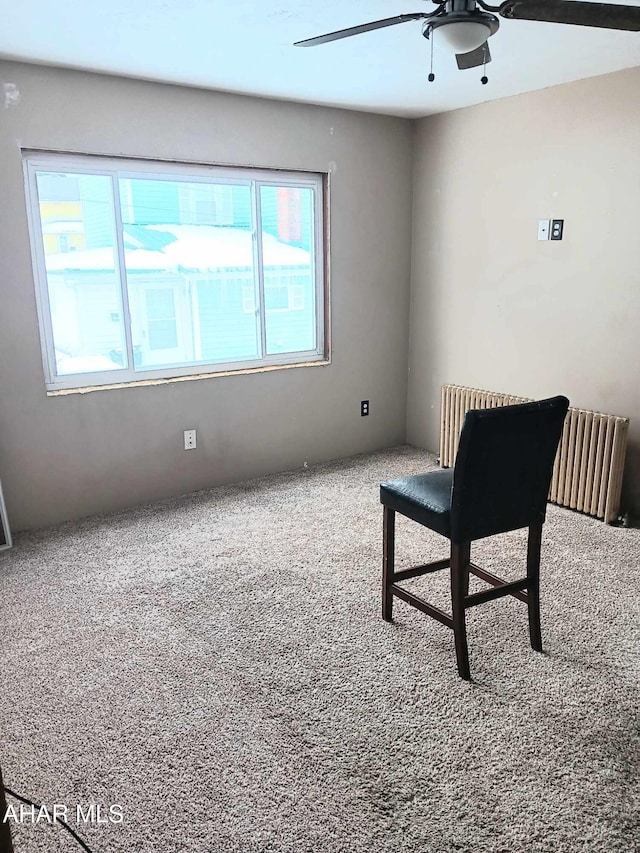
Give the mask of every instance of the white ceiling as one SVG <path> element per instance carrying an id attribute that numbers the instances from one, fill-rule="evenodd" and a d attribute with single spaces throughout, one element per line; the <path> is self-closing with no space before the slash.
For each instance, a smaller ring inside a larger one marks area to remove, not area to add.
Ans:
<path id="1" fill-rule="evenodd" d="M 414 21 L 315 47 L 292 47 L 294 41 L 402 13 L 436 10 L 429 0 L 179 0 L 21 0 L 17 3 L 1 0 L 0 57 L 229 91 L 406 116 L 421 116 L 640 65 L 640 34 L 543 23 L 501 20 L 500 30 L 490 41 L 493 62 L 487 67 L 489 85 L 481 85 L 482 69 L 457 71 L 454 57 L 436 43 L 434 58 L 435 83 L 427 82 L 430 43 L 421 36 L 421 21 Z M 625 5 L 640 5 L 640 0 L 631 0 Z"/>

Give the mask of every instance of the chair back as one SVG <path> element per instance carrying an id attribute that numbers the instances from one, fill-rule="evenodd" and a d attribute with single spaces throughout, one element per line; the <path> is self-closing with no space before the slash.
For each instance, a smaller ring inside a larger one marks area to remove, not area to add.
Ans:
<path id="1" fill-rule="evenodd" d="M 451 510 L 451 540 L 460 543 L 544 522 L 555 457 L 569 403 L 566 397 L 558 396 L 539 401 L 490 409 L 468 411 L 464 419 L 454 468 Z"/>

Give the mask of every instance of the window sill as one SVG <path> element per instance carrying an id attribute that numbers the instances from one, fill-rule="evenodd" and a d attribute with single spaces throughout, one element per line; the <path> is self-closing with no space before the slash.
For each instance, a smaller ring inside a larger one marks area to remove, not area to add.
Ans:
<path id="1" fill-rule="evenodd" d="M 221 371 L 188 375 L 168 378 L 142 379 L 130 382 L 117 383 L 102 385 L 89 385 L 75 388 L 51 390 L 46 391 L 47 397 L 54 397 L 83 394 L 99 391 L 107 391 L 116 389 L 144 387 L 218 378 L 225 377 L 302 368 L 328 366 L 331 362 L 330 358 L 319 361 L 304 362 L 281 365 L 271 365 L 225 371 Z"/>

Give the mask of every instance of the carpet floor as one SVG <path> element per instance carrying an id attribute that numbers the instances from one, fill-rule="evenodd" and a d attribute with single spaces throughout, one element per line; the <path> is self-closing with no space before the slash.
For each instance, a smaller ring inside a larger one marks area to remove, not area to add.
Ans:
<path id="1" fill-rule="evenodd" d="M 530 650 L 525 605 L 509 597 L 468 611 L 472 683 L 457 678 L 452 632 L 396 599 L 393 625 L 380 620 L 381 521 L 378 482 L 434 467 L 433 455 L 408 447 L 401 447 L 15 536 L 15 548 L 0 555 L 0 761 L 7 786 L 41 803 L 66 805 L 69 821 L 95 853 L 447 853 L 631 853 L 640 849 L 638 756 L 640 531 L 606 524 L 550 505 L 544 530 L 541 587 L 544 654 Z M 476 543 L 473 560 L 507 579 L 523 575 L 525 535 L 517 532 Z M 16 853 L 69 853 L 80 848 L 59 826 L 30 820 L 11 822 Z M 448 542 L 398 516 L 397 568 L 445 556 Z M 447 571 L 413 582 L 435 604 L 448 607 Z M 91 802 L 102 807 L 85 824 L 75 818 Z"/>

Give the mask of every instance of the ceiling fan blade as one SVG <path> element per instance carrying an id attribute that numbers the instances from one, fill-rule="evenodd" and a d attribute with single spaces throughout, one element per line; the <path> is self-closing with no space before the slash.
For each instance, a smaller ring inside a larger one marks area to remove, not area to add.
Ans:
<path id="1" fill-rule="evenodd" d="M 456 54 L 456 58 L 458 69 L 462 70 L 477 67 L 491 62 L 491 56 L 488 43 L 486 41 L 483 45 L 469 52 L 461 54 Z"/>
<path id="2" fill-rule="evenodd" d="M 499 7 L 498 12 L 503 18 L 570 24 L 584 26 L 631 31 L 640 31 L 640 7 L 591 2 L 580 2 L 580 0 L 508 0 Z"/>
<path id="3" fill-rule="evenodd" d="M 390 18 L 380 20 L 341 30 L 296 42 L 293 46 L 312 46 L 322 44 L 363 33 L 413 20 L 424 19 L 432 17 L 434 13 L 428 14 L 423 12 L 403 14 Z"/>

